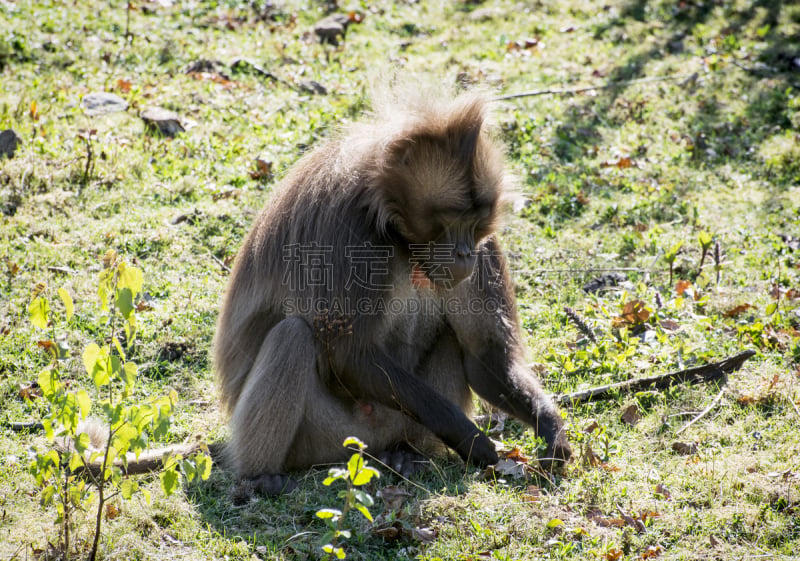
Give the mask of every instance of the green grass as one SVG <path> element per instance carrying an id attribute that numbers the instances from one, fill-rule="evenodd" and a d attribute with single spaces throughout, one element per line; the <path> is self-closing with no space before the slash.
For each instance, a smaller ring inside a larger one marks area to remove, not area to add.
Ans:
<path id="1" fill-rule="evenodd" d="M 143 396 L 177 390 L 181 399 L 170 439 L 224 439 L 227 430 L 217 406 L 208 352 L 229 263 L 270 190 L 301 153 L 366 109 L 365 93 L 378 75 L 429 73 L 446 83 L 477 83 L 501 93 L 634 81 L 594 92 L 519 98 L 496 103 L 496 121 L 528 205 L 510 217 L 501 236 L 510 256 L 531 360 L 550 392 L 565 392 L 712 361 L 750 347 L 759 353 L 730 378 L 719 404 L 683 434 L 675 433 L 716 397 L 717 388 L 701 386 L 637 395 L 565 411 L 577 457 L 562 478 L 490 482 L 452 457 L 439 459 L 433 472 L 406 483 L 385 475 L 372 492 L 392 483 L 410 492 L 401 517 L 409 527 L 433 530 L 431 542 L 411 537 L 388 543 L 357 519 L 347 554 L 354 559 L 625 559 L 793 558 L 800 549 L 800 435 L 800 298 L 800 78 L 800 8 L 790 2 L 577 1 L 549 2 L 377 2 L 351 5 L 365 16 L 338 47 L 317 44 L 311 26 L 324 14 L 320 3 L 282 2 L 269 9 L 242 2 L 136 3 L 130 14 L 131 41 L 126 41 L 125 2 L 17 2 L 0 4 L 0 129 L 13 128 L 24 141 L 13 159 L 0 162 L 0 559 L 40 557 L 57 534 L 54 511 L 40 509 L 28 467 L 30 446 L 45 447 L 43 435 L 12 432 L 5 423 L 39 419 L 42 403 L 17 396 L 48 361 L 36 344 L 44 336 L 28 322 L 27 307 L 34 284 L 45 281 L 51 294 L 65 285 L 76 302 L 76 317 L 64 330 L 75 358 L 67 363 L 75 384 L 82 384 L 80 354 L 83 345 L 102 336 L 94 298 L 100 256 L 111 247 L 143 269 L 149 309 L 139 314 L 140 335 L 130 357 L 140 365 Z M 224 470 L 166 499 L 152 480 L 153 503 L 119 501 L 120 516 L 106 522 L 101 549 L 104 559 L 315 559 L 324 526 L 313 512 L 337 504 L 336 491 L 322 485 L 326 469 L 300 474 L 300 489 L 290 496 L 235 506 L 230 498 L 235 482 Z M 179 112 L 188 130 L 173 140 L 149 136 L 137 114 L 153 104 Z M 106 90 L 130 103 L 127 112 L 88 118 L 79 107 L 85 93 Z M 596 296 L 580 289 L 603 268 L 626 269 L 627 284 Z M 701 230 L 718 240 L 724 256 L 719 286 L 710 256 L 699 274 Z M 641 299 L 652 313 L 644 325 L 621 327 L 613 320 L 632 299 Z M 501 439 L 531 455 L 538 445 L 531 432 L 509 421 Z M 221 60 L 227 79 L 187 75 L 183 69 L 199 59 Z M 585 343 L 562 311 L 568 305 L 596 330 L 598 343 Z M 304 95 L 294 85 L 312 78 L 328 88 L 327 96 Z M 251 179 L 259 155 L 274 163 L 275 178 Z M 662 255 L 681 240 L 673 287 Z M 230 68 L 237 59 L 247 59 L 280 79 Z M 629 404 L 638 404 L 642 420 L 630 427 L 619 416 Z M 671 450 L 673 442 L 697 443 L 698 453 L 687 457 Z M 645 531 L 619 523 L 622 514 L 644 517 Z M 92 129 L 93 168 L 87 176 L 87 136 Z M 676 281 L 690 281 L 693 293 L 677 294 Z M 79 537 L 89 542 L 88 523 L 80 523 Z M 529 485 L 542 489 L 534 502 Z M 726 313 L 749 303 L 737 316 Z"/>

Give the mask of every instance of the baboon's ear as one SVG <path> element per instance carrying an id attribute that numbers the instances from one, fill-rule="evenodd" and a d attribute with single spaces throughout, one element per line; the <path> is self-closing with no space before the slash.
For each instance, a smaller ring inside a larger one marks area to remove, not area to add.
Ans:
<path id="1" fill-rule="evenodd" d="M 466 164 L 471 163 L 474 156 L 484 119 L 484 104 L 482 100 L 473 100 L 453 113 L 447 128 L 447 137 L 454 156 Z"/>

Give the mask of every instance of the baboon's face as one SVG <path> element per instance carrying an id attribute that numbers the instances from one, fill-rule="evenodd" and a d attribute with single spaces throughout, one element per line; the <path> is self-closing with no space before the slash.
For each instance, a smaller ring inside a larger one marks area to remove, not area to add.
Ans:
<path id="1" fill-rule="evenodd" d="M 497 210 L 500 178 L 479 168 L 475 152 L 481 148 L 476 138 L 465 154 L 463 139 L 435 138 L 417 138 L 404 152 L 395 167 L 397 181 L 388 192 L 393 206 L 396 210 L 393 224 L 408 245 L 412 261 L 415 265 L 412 280 L 416 285 L 448 289 L 456 285 L 471 275 L 476 265 L 476 246 L 487 236 L 492 233 Z"/>

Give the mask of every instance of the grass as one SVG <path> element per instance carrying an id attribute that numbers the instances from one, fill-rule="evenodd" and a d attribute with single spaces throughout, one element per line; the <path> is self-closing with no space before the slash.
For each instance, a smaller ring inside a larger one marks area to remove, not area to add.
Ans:
<path id="1" fill-rule="evenodd" d="M 800 80 L 800 6 L 778 1 L 645 2 L 632 0 L 540 2 L 374 2 L 351 6 L 365 16 L 338 47 L 317 44 L 311 26 L 324 15 L 321 3 L 141 2 L 128 15 L 125 2 L 20 1 L 0 4 L 0 129 L 13 128 L 23 141 L 14 158 L 0 161 L 0 334 L 0 558 L 53 558 L 46 545 L 56 539 L 55 512 L 41 510 L 27 469 L 29 448 L 45 446 L 42 435 L 11 432 L 6 422 L 38 419 L 42 403 L 19 399 L 19 388 L 33 381 L 47 359 L 35 344 L 42 336 L 26 319 L 31 290 L 37 282 L 68 288 L 76 302 L 76 317 L 66 329 L 76 384 L 81 384 L 80 348 L 101 334 L 93 298 L 100 257 L 111 247 L 143 268 L 149 309 L 139 315 L 140 335 L 132 356 L 142 371 L 145 395 L 177 390 L 181 398 L 171 439 L 224 439 L 226 430 L 216 404 L 208 352 L 227 268 L 250 224 L 281 176 L 302 152 L 363 112 L 369 83 L 379 74 L 429 72 L 447 83 L 480 83 L 501 93 L 624 82 L 618 87 L 583 93 L 527 97 L 496 103 L 496 120 L 527 203 L 511 216 L 501 236 L 511 258 L 531 361 L 550 392 L 560 392 L 679 369 L 753 348 L 759 353 L 730 378 L 719 404 L 680 436 L 676 432 L 714 399 L 718 389 L 702 386 L 635 395 L 564 411 L 578 457 L 562 478 L 487 482 L 453 457 L 440 459 L 432 472 L 407 483 L 385 475 L 375 488 L 399 484 L 410 494 L 401 514 L 409 527 L 432 529 L 425 540 L 416 535 L 388 543 L 356 519 L 348 554 L 355 559 L 791 559 L 800 551 L 798 433 L 800 391 Z M 313 559 L 319 557 L 318 540 L 325 528 L 313 512 L 337 504 L 336 491 L 322 485 L 326 469 L 300 474 L 300 489 L 290 496 L 235 506 L 229 498 L 235 483 L 225 470 L 166 499 L 152 480 L 153 503 L 119 502 L 120 515 L 104 524 L 103 559 Z M 188 131 L 172 140 L 147 135 L 137 113 L 154 104 L 180 113 Z M 79 107 L 83 96 L 96 90 L 117 93 L 131 106 L 124 112 L 88 118 Z M 581 288 L 604 268 L 625 269 L 624 285 L 592 296 Z M 530 430 L 508 421 L 501 439 L 531 455 L 538 445 Z M 710 256 L 699 273 L 701 231 L 710 233 L 723 250 L 720 283 Z M 597 343 L 587 343 L 562 311 L 570 305 L 596 331 Z M 623 305 L 638 298 L 651 314 L 645 322 L 620 323 Z M 223 75 L 183 72 L 199 59 L 220 60 Z M 308 95 L 295 87 L 305 79 L 325 85 L 329 95 Z M 682 240 L 671 286 L 664 253 Z M 252 178 L 258 156 L 271 162 L 275 177 Z M 623 408 L 635 403 L 642 419 L 632 427 L 620 419 Z M 231 65 L 245 58 L 279 79 Z M 688 457 L 672 450 L 675 441 L 698 445 Z M 88 542 L 87 524 L 79 524 L 79 537 Z M 678 281 L 691 283 L 680 295 Z"/>

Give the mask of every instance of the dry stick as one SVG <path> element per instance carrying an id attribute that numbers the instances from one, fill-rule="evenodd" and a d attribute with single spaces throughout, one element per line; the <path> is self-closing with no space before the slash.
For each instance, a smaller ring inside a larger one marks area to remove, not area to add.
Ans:
<path id="1" fill-rule="evenodd" d="M 675 436 L 679 435 L 703 417 L 716 406 L 724 394 L 725 388 L 723 387 L 708 407 L 707 407 L 701 412 L 693 418 L 685 425 L 675 432 Z"/>
<path id="2" fill-rule="evenodd" d="M 676 74 L 675 75 L 648 77 L 623 81 L 612 82 L 595 86 L 588 86 L 573 88 L 551 88 L 506 95 L 493 98 L 493 101 L 499 101 L 527 97 L 546 95 L 576 94 L 596 90 L 610 89 L 643 83 L 670 81 L 695 77 L 696 73 Z"/>
<path id="3" fill-rule="evenodd" d="M 754 350 L 747 350 L 717 362 L 656 376 L 631 380 L 588 389 L 558 396 L 554 399 L 562 406 L 572 406 L 580 403 L 610 399 L 615 399 L 620 393 L 629 393 L 651 389 L 665 389 L 673 385 L 681 383 L 693 384 L 704 383 L 726 379 L 727 374 L 736 370 L 748 359 L 756 354 Z"/>
<path id="4" fill-rule="evenodd" d="M 224 443 L 216 443 L 206 444 L 198 442 L 196 443 L 168 446 L 143 452 L 136 458 L 135 454 L 129 452 L 126 456 L 127 466 L 119 457 L 114 460 L 113 465 L 120 468 L 124 475 L 138 475 L 161 472 L 164 468 L 164 459 L 165 455 L 173 456 L 178 455 L 185 457 L 198 452 L 207 452 L 215 461 L 219 461 L 223 455 Z M 77 470 L 81 471 L 86 469 L 97 478 L 101 474 L 102 460 L 96 460 L 90 463 L 87 458 L 86 466 Z M 58 449 L 63 450 L 65 447 L 58 445 Z"/>

